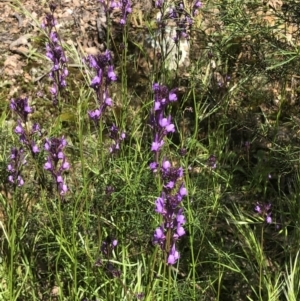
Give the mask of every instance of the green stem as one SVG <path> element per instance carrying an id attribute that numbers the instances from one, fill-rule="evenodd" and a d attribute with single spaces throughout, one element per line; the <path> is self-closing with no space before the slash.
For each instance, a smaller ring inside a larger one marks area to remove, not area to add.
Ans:
<path id="1" fill-rule="evenodd" d="M 262 226 L 261 235 L 261 242 L 260 255 L 260 259 L 259 282 L 259 295 L 261 301 L 262 299 L 262 285 L 263 269 L 263 261 L 264 259 L 263 254 L 264 232 L 264 226 Z"/>
<path id="2" fill-rule="evenodd" d="M 14 286 L 15 282 L 14 271 L 15 271 L 14 266 L 15 249 L 16 239 L 16 199 L 15 194 L 12 199 L 11 213 L 10 211 L 9 214 L 9 232 L 10 234 L 9 243 L 9 290 L 10 300 L 14 300 Z M 14 190 L 16 193 L 16 186 Z"/>

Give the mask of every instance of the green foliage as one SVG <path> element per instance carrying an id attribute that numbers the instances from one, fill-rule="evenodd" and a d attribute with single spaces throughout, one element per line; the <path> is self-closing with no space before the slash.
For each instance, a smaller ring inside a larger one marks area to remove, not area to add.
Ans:
<path id="1" fill-rule="evenodd" d="M 279 7 L 278 1 L 268 1 L 268 6 L 259 1 L 216 1 L 204 1 L 191 31 L 190 66 L 170 71 L 158 60 L 152 60 L 127 23 L 122 33 L 113 31 L 116 24 L 110 24 L 110 43 L 114 48 L 118 81 L 109 88 L 115 105 L 106 111 L 98 126 L 89 119 L 88 112 L 96 107 L 97 101 L 89 85 L 93 75 L 82 61 L 82 55 L 73 44 L 62 44 L 70 63 L 67 92 L 62 96 L 59 109 L 52 105 L 48 79 L 42 76 L 38 81 L 41 87 L 42 96 L 32 98 L 31 105 L 36 109 L 30 116 L 30 123 L 38 122 L 42 129 L 38 144 L 42 150 L 47 137 L 65 137 L 67 141 L 66 156 L 71 167 L 65 176 L 69 191 L 64 198 L 56 194 L 51 175 L 44 170 L 46 154 L 44 150 L 36 157 L 26 156 L 27 164 L 23 167 L 24 187 L 15 187 L 9 183 L 7 166 L 11 147 L 22 145 L 14 131 L 16 119 L 9 110 L 6 96 L 12 84 L 3 77 L 0 86 L 0 233 L 0 300 L 7 300 L 148 300 L 257 300 L 262 301 L 299 300 L 300 283 L 299 256 L 299 195 L 300 191 L 299 158 L 299 62 L 298 23 L 293 22 L 298 11 L 296 1 L 286 1 L 285 6 Z M 182 202 L 187 220 L 185 236 L 179 240 L 180 259 L 177 265 L 166 267 L 161 250 L 152 244 L 154 230 L 161 221 L 155 211 L 155 201 L 161 188 L 159 179 L 150 171 L 152 134 L 149 124 L 150 111 L 153 104 L 152 86 L 154 79 L 172 88 L 178 87 L 178 102 L 170 108 L 177 131 L 164 142 L 163 154 L 172 160 L 173 166 L 183 166 L 188 196 Z M 37 39 L 30 56 L 26 57 L 28 70 L 50 62 L 37 52 L 43 52 L 43 31 Z M 109 128 L 113 123 L 127 133 L 118 153 L 110 154 Z M 35 83 L 25 83 L 20 76 L 17 80 L 18 91 L 33 95 L 37 93 Z M 271 203 L 272 223 L 267 223 L 264 215 L 254 210 L 257 204 Z M 104 256 L 101 247 L 104 241 L 118 239 L 118 245 L 110 250 L 110 257 Z M 14 8 L 28 16 L 28 11 L 16 0 Z M 216 169 L 208 164 L 211 154 L 216 157 Z M 120 40 L 125 45 L 123 50 L 116 47 Z M 147 65 L 147 72 L 141 71 L 142 63 Z M 179 153 L 182 147 L 187 151 L 182 157 Z M 151 28 L 149 34 L 154 35 L 155 29 Z"/>

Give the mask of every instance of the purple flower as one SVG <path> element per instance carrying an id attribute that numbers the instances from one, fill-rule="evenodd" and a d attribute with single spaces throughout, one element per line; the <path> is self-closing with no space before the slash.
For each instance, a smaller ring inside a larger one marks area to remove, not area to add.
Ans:
<path id="1" fill-rule="evenodd" d="M 31 149 L 34 154 L 39 153 L 40 150 L 39 149 L 37 145 L 33 142 L 32 141 Z"/>
<path id="2" fill-rule="evenodd" d="M 196 0 L 193 7 L 192 12 L 192 16 L 196 16 L 198 13 L 198 9 L 202 7 L 202 2 L 198 0 Z"/>
<path id="3" fill-rule="evenodd" d="M 256 205 L 254 210 L 258 213 L 262 213 L 261 206 L 258 204 Z"/>
<path id="4" fill-rule="evenodd" d="M 108 77 L 110 80 L 111 81 L 116 81 L 117 79 L 117 77 L 113 69 L 113 66 L 109 66 L 108 69 L 107 73 Z"/>
<path id="5" fill-rule="evenodd" d="M 155 205 L 156 203 L 156 212 L 162 215 L 166 214 L 166 211 L 164 207 L 165 203 L 164 205 L 164 198 L 160 197 L 159 196 L 156 200 Z"/>
<path id="6" fill-rule="evenodd" d="M 170 251 L 167 262 L 170 265 L 174 265 L 177 261 L 179 258 L 179 253 L 176 249 L 175 245 L 174 243 Z"/>
<path id="7" fill-rule="evenodd" d="M 152 142 L 152 144 L 151 151 L 158 152 L 161 148 L 163 146 L 164 142 L 163 140 L 159 141 L 156 141 Z"/>
<path id="8" fill-rule="evenodd" d="M 99 109 L 97 109 L 93 111 L 88 111 L 88 114 L 90 118 L 96 122 L 99 121 L 101 113 Z"/>
<path id="9" fill-rule="evenodd" d="M 175 132 L 175 128 L 174 124 L 171 123 L 171 117 L 170 114 L 167 118 L 163 118 L 159 120 L 159 125 L 160 125 L 162 129 L 164 129 L 166 133 L 173 132 Z"/>
<path id="10" fill-rule="evenodd" d="M 104 240 L 101 246 L 100 251 L 105 255 L 107 255 L 111 253 L 115 248 L 118 244 L 118 241 L 115 239 L 111 240 L 111 238 L 109 237 L 107 237 L 106 240 Z"/>
<path id="11" fill-rule="evenodd" d="M 184 184 L 182 184 L 179 191 L 179 194 L 183 197 L 187 195 L 187 189 L 182 185 Z"/>
<path id="12" fill-rule="evenodd" d="M 162 9 L 163 8 L 164 0 L 156 0 L 155 3 L 155 7 L 159 9 Z"/>
<path id="13" fill-rule="evenodd" d="M 165 239 L 164 229 L 161 225 L 160 227 L 156 228 L 154 235 L 154 239 L 153 242 L 154 244 L 158 244 L 162 245 L 163 244 Z"/>
<path id="14" fill-rule="evenodd" d="M 159 165 L 157 162 L 151 162 L 149 166 L 150 168 L 153 172 L 157 172 L 157 169 Z"/>
<path id="15" fill-rule="evenodd" d="M 25 132 L 25 131 L 22 125 L 20 120 L 18 120 L 18 124 L 15 129 L 15 133 L 20 134 L 18 135 L 23 136 Z"/>
<path id="16" fill-rule="evenodd" d="M 47 170 L 52 170 L 53 168 L 50 158 L 49 156 L 47 160 L 47 161 L 44 165 L 44 169 Z"/>
<path id="17" fill-rule="evenodd" d="M 176 218 L 177 223 L 181 225 L 185 224 L 186 221 L 184 216 L 183 214 L 183 210 L 181 207 L 178 211 Z"/>
<path id="18" fill-rule="evenodd" d="M 270 213 L 266 215 L 266 219 L 265 219 L 268 224 L 271 224 L 272 222 L 271 213 Z"/>

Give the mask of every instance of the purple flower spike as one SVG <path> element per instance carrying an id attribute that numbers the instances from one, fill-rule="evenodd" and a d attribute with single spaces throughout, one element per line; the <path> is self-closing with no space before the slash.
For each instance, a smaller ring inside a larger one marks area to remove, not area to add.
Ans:
<path id="1" fill-rule="evenodd" d="M 19 137 L 21 143 L 27 147 L 31 153 L 33 157 L 39 152 L 39 149 L 36 142 L 34 141 L 34 137 L 41 135 L 39 125 L 36 123 L 33 124 L 31 130 L 29 130 L 28 121 L 28 115 L 34 111 L 31 108 L 28 104 L 28 98 L 19 98 L 17 99 L 11 99 L 10 103 L 10 107 L 12 111 L 17 113 L 20 118 L 17 121 L 17 125 L 14 131 Z"/>
<path id="2" fill-rule="evenodd" d="M 165 113 L 167 106 L 173 102 L 177 101 L 176 88 L 169 91 L 166 86 L 155 83 L 152 86 L 154 95 L 153 106 L 150 117 L 150 125 L 153 131 L 153 141 L 151 145 L 151 149 L 155 154 L 155 162 L 150 162 L 150 169 L 155 173 L 160 172 L 159 174 L 162 180 L 162 195 L 155 200 L 155 211 L 162 216 L 163 224 L 155 230 L 153 238 L 153 243 L 159 245 L 163 252 L 168 254 L 167 264 L 171 265 L 175 264 L 179 257 L 179 253 L 176 249 L 175 242 L 182 236 L 186 234 L 183 226 L 185 222 L 185 218 L 183 214 L 183 210 L 180 206 L 182 199 L 187 195 L 187 191 L 182 182 L 183 170 L 181 167 L 177 168 L 173 167 L 170 161 L 164 158 L 159 164 L 159 152 L 164 144 L 164 139 L 168 133 L 175 133 L 175 125 L 172 123 L 170 115 L 166 116 Z M 163 2 L 156 1 L 157 6 L 162 6 Z M 168 245 L 172 245 L 171 251 L 166 249 Z M 172 12 L 176 15 L 176 10 Z M 171 230 L 171 235 L 167 234 Z"/>
<path id="3" fill-rule="evenodd" d="M 183 173 L 182 167 L 178 168 L 173 167 L 170 161 L 164 159 L 161 165 L 160 171 L 163 184 L 163 191 L 160 197 L 157 198 L 155 202 L 155 211 L 163 217 L 163 225 L 156 229 L 153 238 L 153 243 L 158 245 L 166 252 L 165 246 L 169 244 L 174 245 L 169 253 L 167 263 L 171 265 L 176 263 L 179 257 L 179 253 L 175 248 L 175 243 L 181 236 L 185 235 L 185 231 L 183 227 L 186 221 L 183 212 L 183 208 L 180 207 L 180 203 L 187 194 L 187 191 L 182 182 L 179 187 L 178 182 L 182 177 Z M 166 244 L 167 232 L 170 228 L 172 235 L 171 240 Z M 152 162 L 151 164 L 155 169 L 155 166 Z M 177 192 L 174 192 L 176 188 Z"/>
<path id="4" fill-rule="evenodd" d="M 64 181 L 63 177 L 63 173 L 68 170 L 69 170 L 70 166 L 66 159 L 65 155 L 63 151 L 67 143 L 64 137 L 60 138 L 46 138 L 46 142 L 44 148 L 48 153 L 47 161 L 44 165 L 44 169 L 49 171 L 56 183 L 58 192 L 62 196 L 66 194 L 68 190 L 67 186 Z"/>
<path id="5" fill-rule="evenodd" d="M 100 258 L 96 261 L 95 266 L 99 267 L 103 267 L 105 270 L 109 275 L 110 276 L 119 278 L 121 275 L 121 271 L 115 268 L 115 263 L 111 262 L 112 254 L 114 250 L 117 246 L 119 242 L 115 239 L 112 240 L 110 237 L 108 237 L 103 241 L 100 249 L 102 258 L 104 256 L 106 260 L 105 264 L 101 258 Z"/>
<path id="6" fill-rule="evenodd" d="M 45 19 L 42 24 L 42 28 L 45 30 L 49 40 L 46 46 L 46 55 L 52 63 L 52 68 L 49 73 L 49 77 L 53 83 L 49 90 L 53 98 L 53 103 L 56 104 L 58 103 L 58 94 L 67 86 L 66 79 L 67 75 L 68 77 L 67 60 L 65 54 L 60 42 L 58 34 L 55 28 L 57 23 L 54 17 L 54 12 L 57 5 L 51 4 L 50 5 L 51 14 L 47 14 Z"/>
<path id="7" fill-rule="evenodd" d="M 110 132 L 109 136 L 113 141 L 114 142 L 110 148 L 110 153 L 114 153 L 118 151 L 120 148 L 120 142 L 124 140 L 126 136 L 125 132 L 121 132 L 117 126 L 113 124 L 111 128 L 110 127 Z"/>
<path id="8" fill-rule="evenodd" d="M 10 159 L 10 163 L 8 165 L 7 169 L 9 173 L 8 181 L 15 185 L 20 187 L 24 185 L 24 181 L 21 175 L 22 166 L 26 164 L 26 160 L 24 158 L 24 152 L 22 148 L 16 149 L 18 148 L 12 148 L 11 151 Z"/>
<path id="9" fill-rule="evenodd" d="M 153 130 L 154 136 L 153 142 L 152 144 L 151 151 L 158 153 L 164 144 L 164 137 L 169 133 L 175 133 L 175 127 L 171 120 L 171 116 L 164 117 L 165 110 L 168 104 L 172 102 L 177 100 L 177 97 L 175 93 L 176 89 L 169 91 L 167 87 L 154 82 L 153 86 L 154 98 L 153 107 L 150 118 L 150 124 Z"/>
<path id="10" fill-rule="evenodd" d="M 99 107 L 96 110 L 88 112 L 90 118 L 96 123 L 98 123 L 102 115 L 106 108 L 112 106 L 112 99 L 109 97 L 108 88 L 111 83 L 117 80 L 117 77 L 114 71 L 110 52 L 106 49 L 105 53 L 94 56 L 90 55 L 84 60 L 95 72 L 96 73 L 89 86 L 94 90 L 96 94 Z"/>

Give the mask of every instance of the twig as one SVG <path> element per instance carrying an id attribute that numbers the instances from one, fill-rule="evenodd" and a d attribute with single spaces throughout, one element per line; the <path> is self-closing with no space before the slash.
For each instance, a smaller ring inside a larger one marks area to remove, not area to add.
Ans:
<path id="1" fill-rule="evenodd" d="M 23 19 L 22 18 L 19 14 L 15 13 L 14 12 L 13 17 L 15 17 L 18 21 L 18 27 L 21 28 L 23 24 Z"/>

